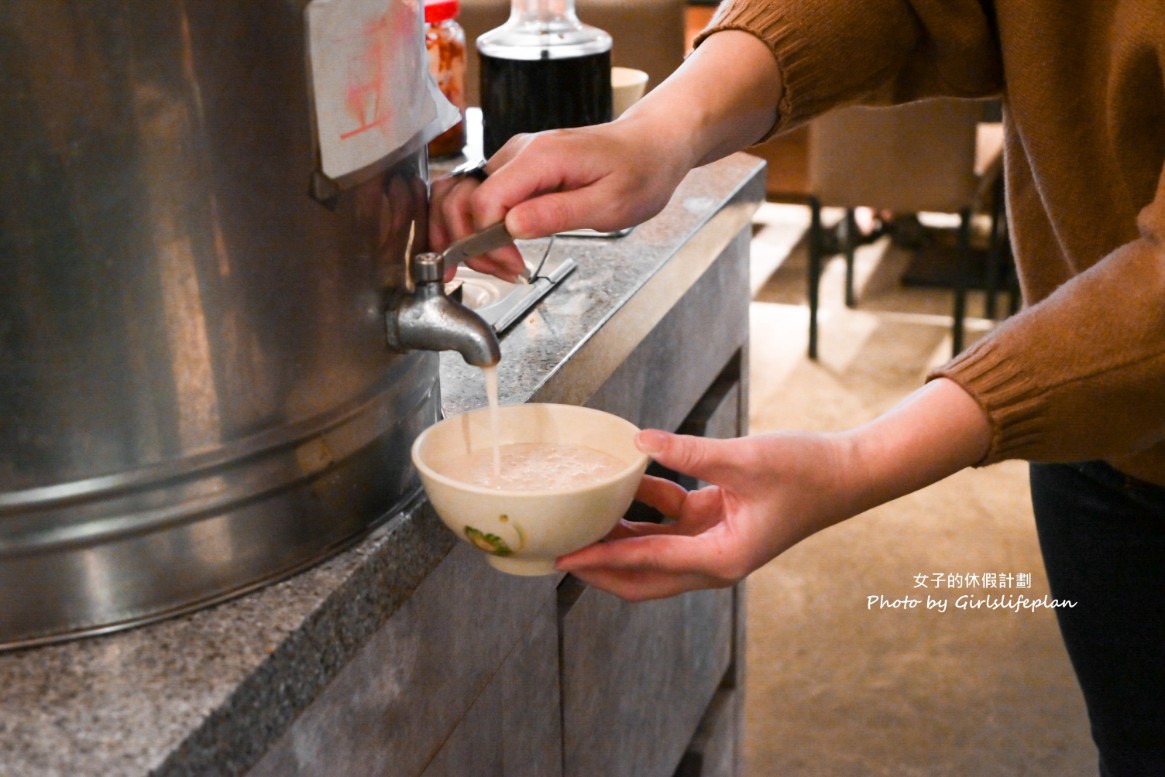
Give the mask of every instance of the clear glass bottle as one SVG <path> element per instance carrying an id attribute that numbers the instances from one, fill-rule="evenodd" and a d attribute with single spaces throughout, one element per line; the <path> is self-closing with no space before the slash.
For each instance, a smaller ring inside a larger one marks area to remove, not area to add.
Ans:
<path id="1" fill-rule="evenodd" d="M 483 122 L 483 143 L 486 156 L 491 155 L 514 134 L 603 123 L 611 120 L 611 37 L 603 30 L 581 23 L 576 14 L 574 0 L 512 0 L 511 16 L 505 24 L 480 36 L 476 43 L 480 59 L 481 95 Z"/>
<path id="2" fill-rule="evenodd" d="M 425 41 L 430 70 L 441 91 L 460 112 L 461 118 L 458 123 L 429 142 L 429 153 L 431 158 L 453 157 L 461 152 L 466 142 L 465 116 L 467 107 L 465 86 L 466 70 L 466 44 L 464 30 L 456 19 L 460 9 L 458 0 L 427 0 L 424 7 L 425 29 Z"/>

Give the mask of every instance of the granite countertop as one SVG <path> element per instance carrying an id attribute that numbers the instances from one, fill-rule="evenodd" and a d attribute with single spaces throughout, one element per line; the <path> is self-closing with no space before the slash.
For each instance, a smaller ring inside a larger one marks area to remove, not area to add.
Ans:
<path id="1" fill-rule="evenodd" d="M 249 767 L 365 641 L 402 603 L 457 542 L 417 496 L 408 507 L 352 548 L 303 573 L 215 607 L 117 634 L 0 655 L 0 775 L 38 776 L 239 774 Z M 725 239 L 745 226 L 763 191 L 763 162 L 741 153 L 692 172 L 661 214 L 620 239 L 559 238 L 553 246 L 554 255 L 574 257 L 579 267 L 503 337 L 499 381 L 502 404 L 539 400 L 576 402 L 612 359 L 620 358 L 617 340 L 594 345 L 605 324 L 621 314 L 616 328 L 634 338 L 636 328 L 649 327 L 651 306 L 666 305 L 677 281 L 662 277 L 683 264 L 684 252 L 708 254 L 708 232 Z M 457 354 L 441 354 L 441 376 L 444 411 L 450 415 L 486 404 L 481 372 L 463 364 Z M 545 241 L 531 241 L 520 248 L 537 256 Z"/>

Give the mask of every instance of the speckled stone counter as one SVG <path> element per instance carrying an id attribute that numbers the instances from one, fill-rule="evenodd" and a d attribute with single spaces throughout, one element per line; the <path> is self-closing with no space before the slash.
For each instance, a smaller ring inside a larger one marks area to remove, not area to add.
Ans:
<path id="1" fill-rule="evenodd" d="M 0 775 L 35 777 L 39 775 L 238 775 L 252 768 L 369 639 L 393 616 L 454 548 L 457 540 L 437 521 L 419 495 L 410 506 L 351 549 L 299 575 L 211 609 L 118 634 L 0 655 Z M 553 251 L 576 259 L 579 268 L 504 336 L 499 376 L 502 402 L 548 401 L 581 402 L 603 384 L 667 306 L 702 269 L 699 258 L 744 229 L 763 192 L 763 162 L 738 154 L 691 173 L 662 214 L 620 239 L 558 239 Z M 440 358 L 445 412 L 451 414 L 486 404 L 481 374 L 447 353 Z M 539 251 L 543 241 L 534 241 L 522 250 Z"/>

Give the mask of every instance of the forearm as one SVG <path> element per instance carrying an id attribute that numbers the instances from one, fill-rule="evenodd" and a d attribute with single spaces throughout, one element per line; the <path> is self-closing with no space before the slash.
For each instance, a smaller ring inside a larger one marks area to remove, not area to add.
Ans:
<path id="1" fill-rule="evenodd" d="M 676 521 L 672 524 L 623 524 L 614 536 L 621 540 L 594 545 L 560 560 L 558 567 L 625 598 L 636 600 L 659 597 L 694 588 L 726 585 L 742 578 L 808 536 L 866 510 L 923 487 L 982 459 L 990 437 L 990 424 L 974 400 L 952 381 L 941 379 L 924 386 L 893 409 L 858 429 L 838 434 L 776 433 L 723 441 L 648 431 L 639 434 L 638 445 L 662 465 L 715 484 L 690 493 L 666 480 L 647 478 L 637 497 Z"/>
<path id="2" fill-rule="evenodd" d="M 1058 462 L 1103 459 L 1131 476 L 1161 482 L 1165 447 L 1165 305 L 1165 191 L 1154 223 L 1147 208 L 1140 222 L 1143 237 L 1117 249 L 1086 271 L 1058 285 L 1054 293 L 1001 323 L 992 334 L 937 371 L 967 387 L 992 414 L 997 430 L 989 460 L 1012 458 Z M 1032 260 L 1026 266 L 1036 279 L 1042 266 Z"/>
<path id="3" fill-rule="evenodd" d="M 833 0 L 782 0 L 778 2 L 759 2 L 755 0 L 724 0 L 706 31 L 700 34 L 710 40 L 728 30 L 746 30 L 768 45 L 780 66 L 785 98 L 780 107 L 780 131 L 795 126 L 839 105 L 855 103 L 878 104 L 909 101 L 942 95 L 966 97 L 993 95 L 1002 87 L 1001 61 L 993 24 L 982 0 L 865 0 L 856 3 Z"/>
<path id="4" fill-rule="evenodd" d="M 768 47 L 753 35 L 729 29 L 710 36 L 672 75 L 624 114 L 620 121 L 646 129 L 645 135 L 681 154 L 687 169 L 708 163 L 757 142 L 770 130 L 777 118 L 777 106 L 782 94 L 782 84 L 776 61 Z"/>
<path id="5" fill-rule="evenodd" d="M 973 398 L 957 384 L 947 379 L 938 379 L 923 386 L 893 408 L 874 420 L 845 434 L 850 447 L 852 464 L 846 477 L 851 480 L 851 487 L 844 490 L 854 502 L 843 511 L 852 515 L 920 489 L 983 460 L 990 444 L 992 429 L 988 417 Z"/>

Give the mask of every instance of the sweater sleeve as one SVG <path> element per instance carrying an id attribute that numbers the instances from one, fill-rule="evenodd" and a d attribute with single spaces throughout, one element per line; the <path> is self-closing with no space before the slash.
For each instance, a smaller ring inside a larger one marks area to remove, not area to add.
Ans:
<path id="1" fill-rule="evenodd" d="M 996 94 L 1001 86 L 1001 64 L 995 32 L 989 14 L 977 0 L 724 0 L 707 28 L 697 36 L 696 45 L 718 31 L 732 29 L 754 34 L 770 47 L 781 71 L 784 89 L 774 133 L 793 127 L 833 107 L 851 103 L 890 104 L 936 96 L 979 97 Z"/>
<path id="2" fill-rule="evenodd" d="M 1087 270 L 1066 281 L 1048 297 L 1005 321 L 990 335 L 936 371 L 929 377 L 948 377 L 963 386 L 987 412 L 993 425 L 993 441 L 985 464 L 1009 458 L 1060 462 L 1106 459 L 1127 473 L 1160 482 L 1165 461 L 1165 182 L 1152 202 L 1141 210 L 1137 222 L 1140 237 L 1118 248 Z"/>

